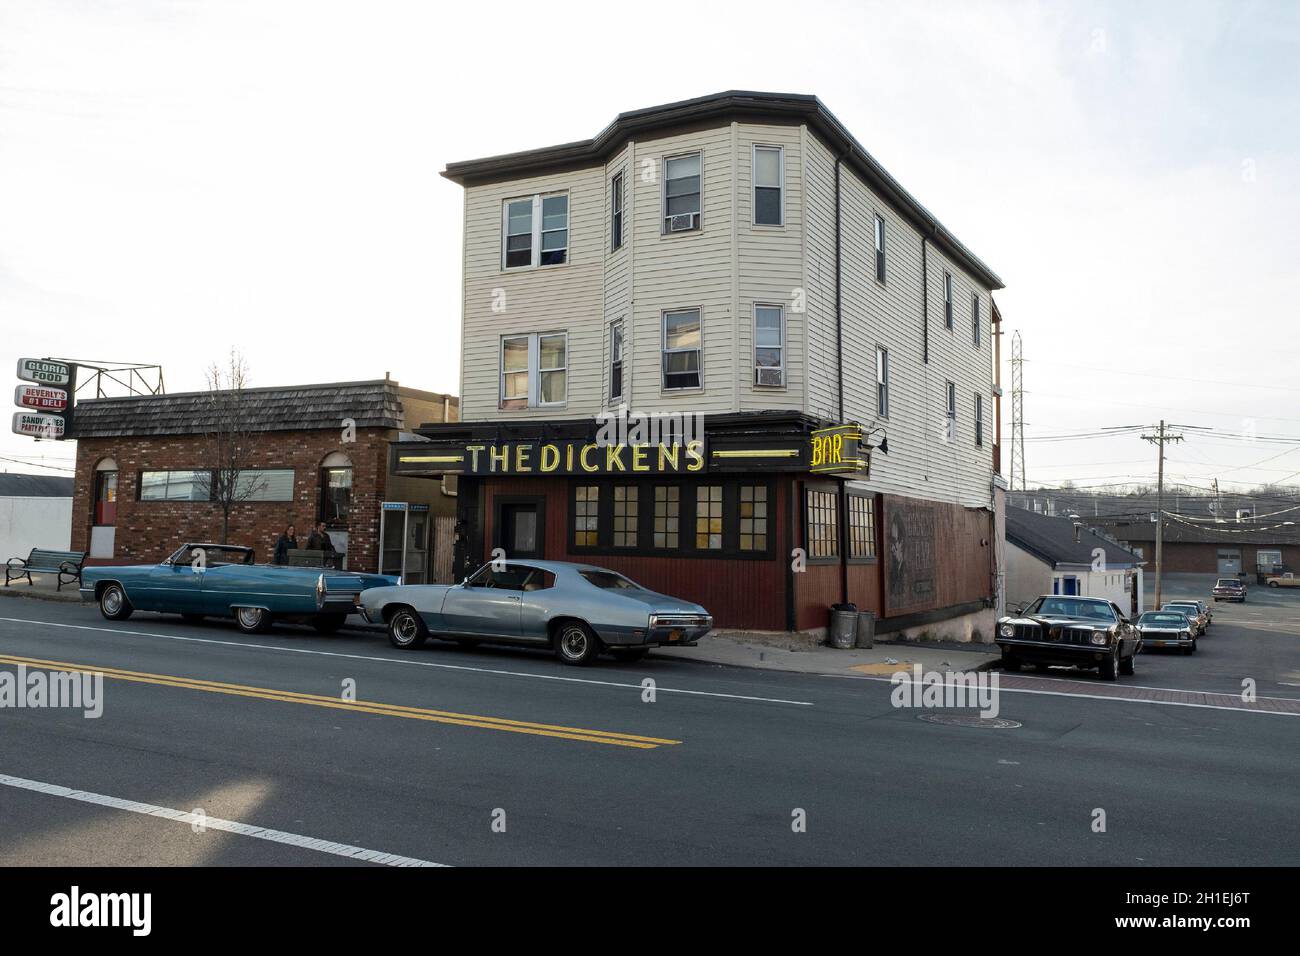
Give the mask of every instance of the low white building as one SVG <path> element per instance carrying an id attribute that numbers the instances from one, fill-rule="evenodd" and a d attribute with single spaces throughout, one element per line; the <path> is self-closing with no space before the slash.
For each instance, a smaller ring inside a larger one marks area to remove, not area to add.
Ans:
<path id="1" fill-rule="evenodd" d="M 1055 594 L 1101 597 L 1113 602 L 1132 616 L 1143 611 L 1143 559 L 1112 540 L 1092 530 L 1081 519 L 1045 515 L 1013 506 L 1006 509 L 1006 599 L 1008 606 L 1026 605 L 1040 595 Z"/>
<path id="2" fill-rule="evenodd" d="M 26 557 L 33 548 L 70 550 L 73 479 L 32 474 L 0 473 L 0 562 L 15 557 Z"/>

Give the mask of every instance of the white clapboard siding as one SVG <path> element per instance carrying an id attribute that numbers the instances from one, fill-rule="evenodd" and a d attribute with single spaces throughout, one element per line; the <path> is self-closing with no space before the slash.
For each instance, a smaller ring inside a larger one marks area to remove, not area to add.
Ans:
<path id="1" fill-rule="evenodd" d="M 929 295 L 929 364 L 924 362 L 923 308 L 921 298 L 921 234 L 887 205 L 846 165 L 841 170 L 843 280 L 841 287 L 845 362 L 844 418 L 885 427 L 890 453 L 873 455 L 871 485 L 877 490 L 982 506 L 991 501 L 993 417 L 989 289 L 948 259 L 933 242 L 926 243 Z M 834 159 L 824 144 L 810 136 L 808 193 L 831 198 L 810 208 L 810 249 L 818 256 L 828 249 L 829 308 L 816 310 L 815 321 L 826 325 L 824 336 L 813 328 L 810 338 L 827 343 L 827 362 L 813 364 L 813 396 L 827 396 L 832 409 L 836 400 L 836 369 L 834 339 Z M 878 423 L 875 387 L 875 350 L 879 344 L 890 350 L 890 420 Z M 879 212 L 886 222 L 886 282 L 875 280 L 874 217 Z M 946 382 L 956 385 L 957 421 L 953 441 L 945 440 Z M 943 272 L 951 272 L 954 280 L 954 329 L 944 326 Z M 984 394 L 984 445 L 974 446 L 974 393 Z M 981 345 L 973 346 L 970 296 L 977 291 L 981 297 Z M 810 255 L 810 272 L 820 263 Z"/>

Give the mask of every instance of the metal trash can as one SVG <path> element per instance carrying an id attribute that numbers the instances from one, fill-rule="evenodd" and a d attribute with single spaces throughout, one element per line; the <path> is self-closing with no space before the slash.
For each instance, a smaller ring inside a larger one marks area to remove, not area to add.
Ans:
<path id="1" fill-rule="evenodd" d="M 831 606 L 830 623 L 828 637 L 828 645 L 840 649 L 852 649 L 855 645 L 858 615 L 856 605 L 850 604 L 835 604 Z"/>
<path id="2" fill-rule="evenodd" d="M 875 617 L 873 612 L 868 610 L 858 612 L 856 626 L 856 636 L 855 647 L 860 648 L 872 648 L 874 644 L 875 624 Z"/>

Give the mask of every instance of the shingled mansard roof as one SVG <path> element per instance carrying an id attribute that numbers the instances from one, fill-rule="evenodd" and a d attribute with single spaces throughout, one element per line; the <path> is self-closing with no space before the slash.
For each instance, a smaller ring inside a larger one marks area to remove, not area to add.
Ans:
<path id="1" fill-rule="evenodd" d="M 708 122 L 781 120 L 806 125 L 921 232 L 994 290 L 1005 288 L 1002 280 L 899 183 L 848 131 L 815 95 L 733 90 L 678 102 L 621 113 L 593 139 L 491 157 L 448 164 L 441 175 L 465 186 L 541 174 L 568 167 L 588 166 L 608 160 L 628 140 L 647 133 Z"/>
<path id="2" fill-rule="evenodd" d="M 1126 568 L 1145 563 L 1142 559 L 1113 541 L 1092 532 L 1085 526 L 1079 529 L 1079 542 L 1075 541 L 1075 521 L 1068 517 L 1049 516 L 1015 507 L 1008 507 L 1006 511 L 1006 540 L 1053 566 L 1068 565 L 1091 566 L 1094 561 L 1094 550 L 1101 548 L 1107 569 Z"/>
<path id="3" fill-rule="evenodd" d="M 0 473 L 0 497 L 73 497 L 74 478 L 18 473 Z"/>
<path id="4" fill-rule="evenodd" d="M 242 398 L 253 407 L 250 422 L 254 431 L 338 429 L 344 419 L 353 419 L 357 427 L 397 428 L 401 425 L 402 407 L 398 383 L 390 380 L 245 389 Z M 77 400 L 69 437 L 78 438 L 196 434 L 213 425 L 210 391 Z"/>

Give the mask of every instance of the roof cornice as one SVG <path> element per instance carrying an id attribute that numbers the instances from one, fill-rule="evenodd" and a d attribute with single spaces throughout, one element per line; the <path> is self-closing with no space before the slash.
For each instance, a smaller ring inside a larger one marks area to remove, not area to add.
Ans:
<path id="1" fill-rule="evenodd" d="M 729 91 L 698 98 L 621 113 L 593 139 L 537 149 L 448 164 L 441 175 L 464 186 L 555 171 L 559 169 L 599 163 L 608 159 L 628 140 L 645 133 L 712 120 L 745 117 L 763 119 L 778 118 L 807 124 L 823 141 L 927 237 L 994 290 L 1005 288 L 1001 279 L 884 169 L 815 95 L 741 91 Z"/>

